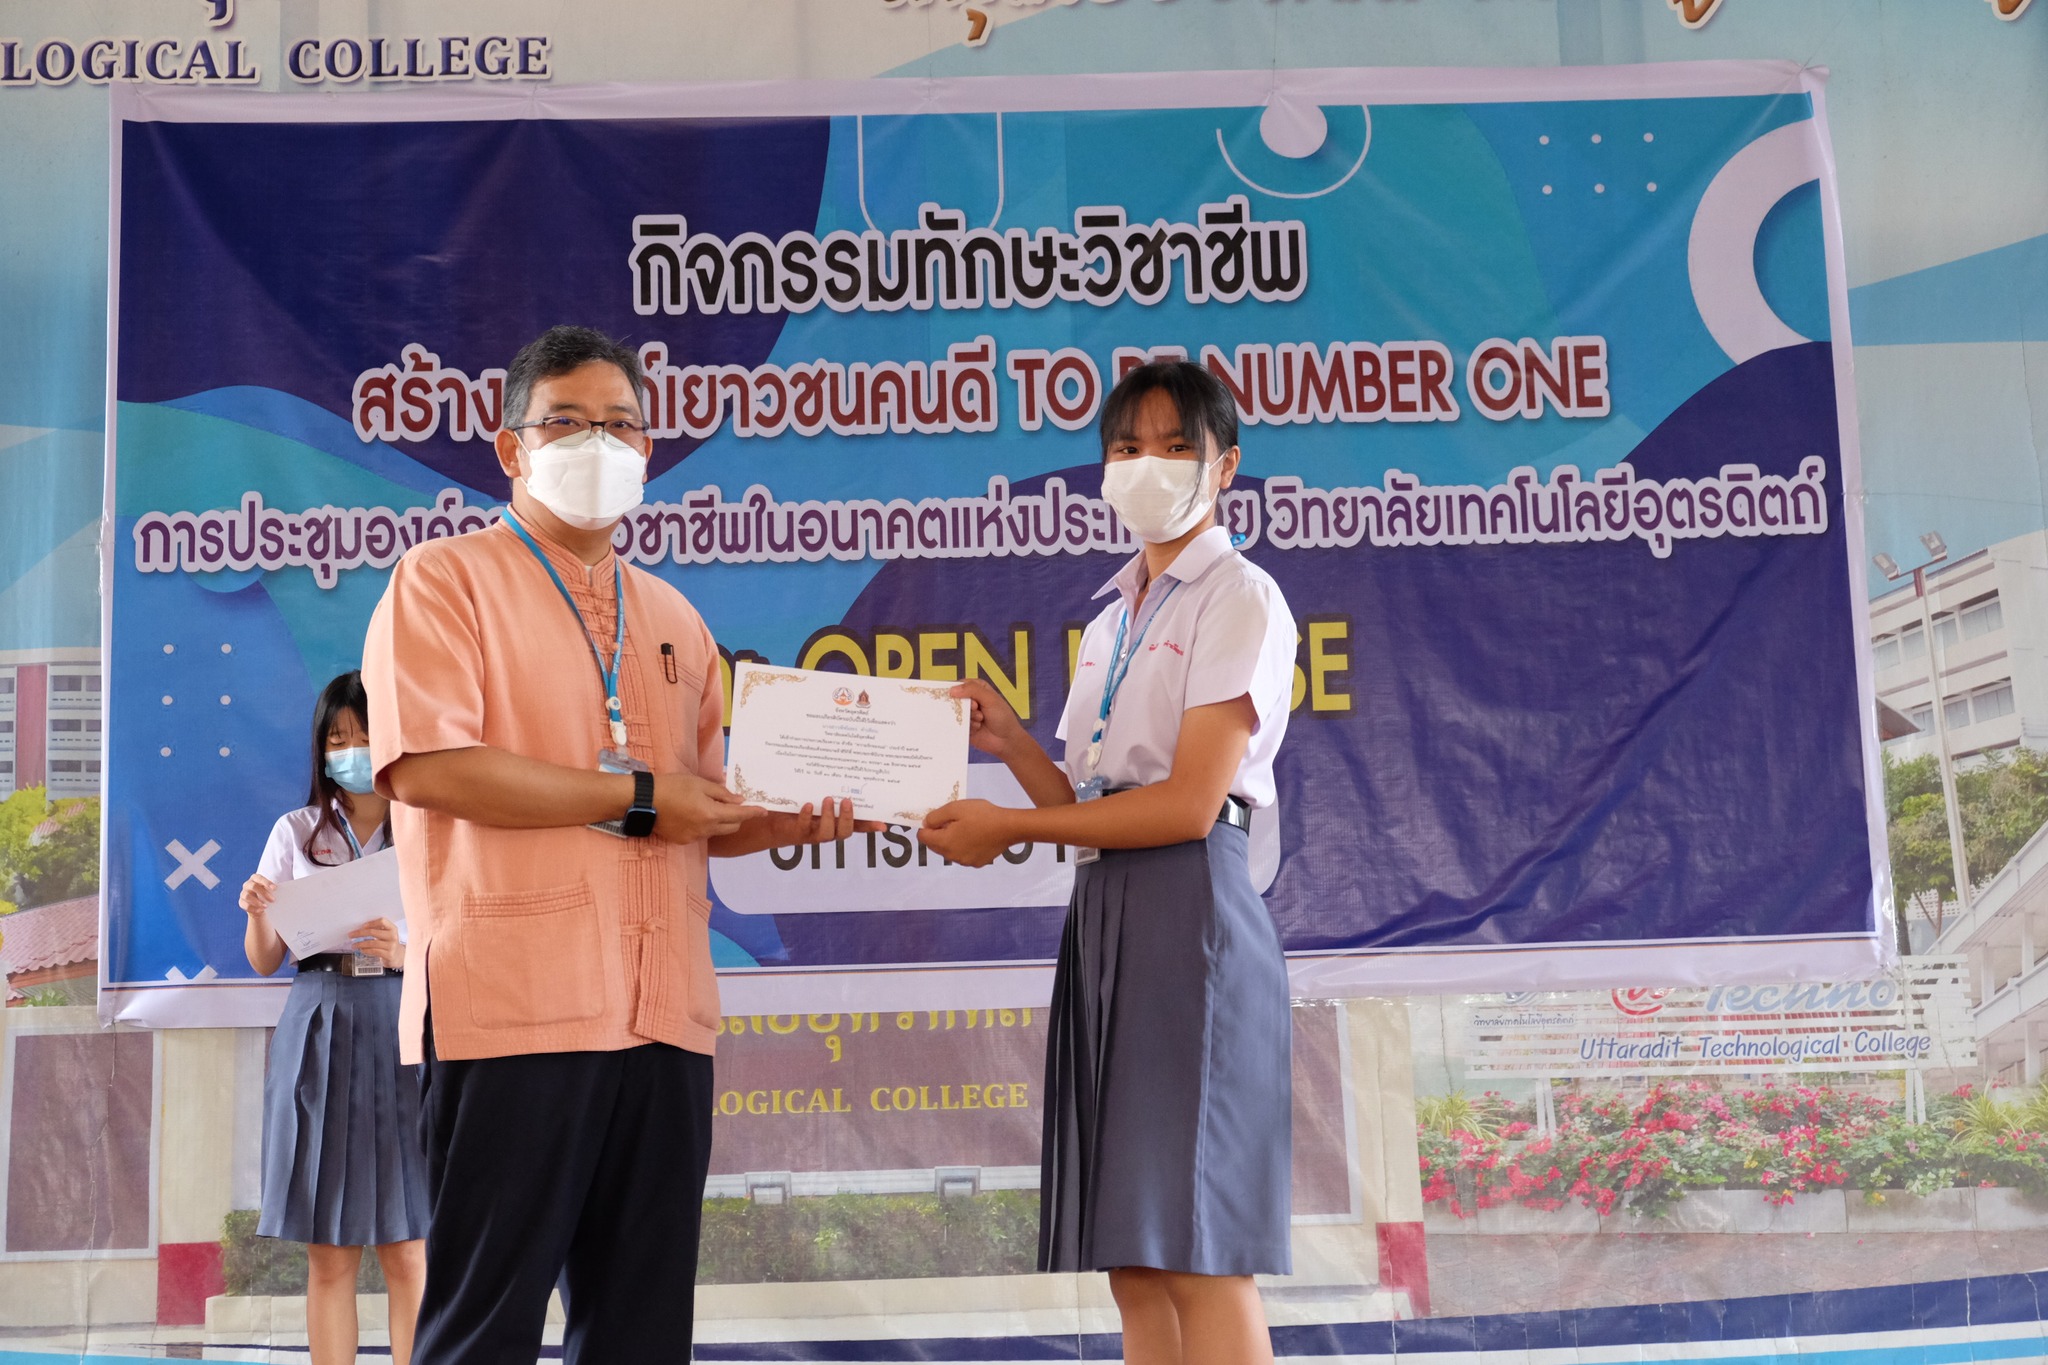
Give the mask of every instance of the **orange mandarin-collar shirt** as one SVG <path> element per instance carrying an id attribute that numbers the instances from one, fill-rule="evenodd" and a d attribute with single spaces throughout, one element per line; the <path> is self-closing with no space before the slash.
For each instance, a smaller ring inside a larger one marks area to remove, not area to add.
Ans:
<path id="1" fill-rule="evenodd" d="M 537 1052 L 621 1049 L 653 1041 L 711 1054 L 720 1014 L 709 946 L 706 846 L 611 836 L 588 828 L 503 829 L 394 803 L 391 819 L 411 942 L 400 1019 L 401 1053 L 408 1064 L 422 1060 L 422 1027 L 430 1005 L 436 1055 L 459 1060 Z M 484 530 L 419 545 L 399 561 L 370 625 L 361 669 L 368 696 L 372 755 L 380 791 L 389 765 L 403 755 L 486 745 L 571 768 L 594 769 L 609 739 L 598 672 L 585 633 L 541 565 L 509 525 L 497 522 Z M 703 619 L 680 592 L 645 571 L 622 564 L 628 629 L 619 692 L 632 754 L 657 772 L 687 771 L 723 780 L 722 685 L 717 650 Z M 535 532 L 607 657 L 616 631 L 614 580 L 610 561 L 591 569 Z"/>

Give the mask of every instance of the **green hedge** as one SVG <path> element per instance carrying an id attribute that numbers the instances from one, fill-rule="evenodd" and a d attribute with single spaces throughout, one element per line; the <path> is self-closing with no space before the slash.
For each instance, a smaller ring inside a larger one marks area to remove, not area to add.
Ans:
<path id="1" fill-rule="evenodd" d="M 796 1199 L 784 1205 L 757 1204 L 745 1199 L 706 1199 L 698 1275 L 702 1283 L 748 1283 L 1016 1274 L 1035 1270 L 1038 1236 L 1038 1192 L 1024 1189 L 942 1199 L 934 1195 L 839 1195 Z"/>
<path id="2" fill-rule="evenodd" d="M 933 1195 L 843 1195 L 797 1199 L 781 1206 L 757 1204 L 745 1199 L 708 1199 L 704 1203 L 699 1282 L 718 1284 L 1019 1274 L 1034 1270 L 1038 1235 L 1038 1192 L 1025 1189 L 943 1199 Z M 299 1295 L 305 1292 L 307 1272 L 304 1246 L 257 1236 L 255 1211 L 229 1213 L 224 1230 L 224 1277 L 229 1295 Z M 358 1292 L 381 1293 L 385 1287 L 374 1254 L 365 1254 Z"/>
<path id="3" fill-rule="evenodd" d="M 228 1213 L 223 1228 L 223 1275 L 228 1295 L 304 1295 L 308 1277 L 305 1245 L 256 1235 L 259 1214 L 253 1210 L 241 1210 Z M 357 1293 L 382 1294 L 386 1289 L 380 1266 L 374 1253 L 364 1254 L 357 1284 Z"/>

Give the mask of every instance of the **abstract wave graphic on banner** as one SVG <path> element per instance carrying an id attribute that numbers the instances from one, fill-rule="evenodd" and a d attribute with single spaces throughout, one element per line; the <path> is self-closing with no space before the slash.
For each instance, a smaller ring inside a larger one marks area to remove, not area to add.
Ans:
<path id="1" fill-rule="evenodd" d="M 1889 913 L 1869 662 L 1843 276 L 1822 95 L 1816 73 L 1769 62 L 1609 71 L 1322 72 L 396 95 L 348 108 L 297 97 L 118 91 L 107 559 L 109 676 L 106 1013 L 160 1023 L 265 1023 L 279 987 L 248 975 L 233 897 L 277 811 L 298 804 L 303 717 L 325 678 L 352 666 L 389 568 L 410 544 L 487 525 L 507 495 L 487 439 L 502 418 L 503 367 L 522 342 L 560 320 L 599 326 L 639 348 L 656 435 L 647 502 L 620 530 L 620 552 L 678 585 L 703 610 L 727 658 L 926 678 L 988 677 L 1049 743 L 1088 599 L 1134 546 L 1101 499 L 1091 419 L 1119 373 L 1151 356 L 1186 354 L 1222 375 L 1240 406 L 1245 469 L 1222 509 L 1245 552 L 1277 577 L 1297 615 L 1301 649 L 1278 808 L 1255 826 L 1254 863 L 1304 992 L 1517 989 L 1866 975 L 1880 960 Z M 949 867 L 898 831 L 714 865 L 713 933 L 728 1011 L 1019 1006 L 1044 999 L 1070 878 L 1067 849 L 1019 847 L 988 871 Z M 999 764 L 973 767 L 976 794 L 1016 799 Z"/>

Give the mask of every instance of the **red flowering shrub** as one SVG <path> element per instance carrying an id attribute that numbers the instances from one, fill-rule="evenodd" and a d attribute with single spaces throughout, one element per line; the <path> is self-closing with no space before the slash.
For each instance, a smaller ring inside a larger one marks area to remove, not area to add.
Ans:
<path id="1" fill-rule="evenodd" d="M 2004 1107 L 1995 1122 L 1967 1086 L 1930 1106 L 1929 1124 L 1908 1123 L 1902 1105 L 1824 1086 L 1776 1084 L 1729 1093 L 1694 1081 L 1658 1084 L 1634 1104 L 1617 1091 L 1572 1091 L 1556 1096 L 1557 1132 L 1532 1140 L 1533 1125 L 1515 1120 L 1482 1133 L 1425 1131 L 1422 1137 L 1423 1198 L 1464 1218 L 1507 1203 L 1555 1211 L 1575 1199 L 1605 1217 L 1623 1208 L 1637 1216 L 1658 1217 L 1693 1188 L 1758 1189 L 1771 1204 L 1789 1204 L 1802 1194 L 1851 1185 L 1868 1191 L 1903 1189 L 1922 1194 L 1954 1185 L 2008 1185 L 2048 1196 L 2048 1135 L 2029 1127 L 2037 1114 L 2048 1119 L 2048 1104 Z"/>

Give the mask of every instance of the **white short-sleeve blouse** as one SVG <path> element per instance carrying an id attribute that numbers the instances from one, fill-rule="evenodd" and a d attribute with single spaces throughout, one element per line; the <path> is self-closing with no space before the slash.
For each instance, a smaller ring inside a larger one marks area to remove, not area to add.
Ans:
<path id="1" fill-rule="evenodd" d="M 323 828 L 312 844 L 315 857 L 308 857 L 306 846 L 308 837 L 320 820 L 320 807 L 308 806 L 282 815 L 274 824 L 256 871 L 274 883 L 297 879 L 352 861 L 355 855 L 346 837 L 332 828 Z M 373 853 L 387 846 L 385 830 L 380 828 L 363 847 L 363 854 Z M 345 815 L 337 810 L 337 818 L 346 819 Z"/>
<path id="2" fill-rule="evenodd" d="M 1255 809 L 1270 807 L 1277 797 L 1273 768 L 1287 725 L 1292 697 L 1297 626 L 1275 580 L 1232 548 L 1227 530 L 1215 526 L 1184 547 L 1126 627 L 1125 651 L 1143 628 L 1128 671 L 1115 696 L 1097 771 L 1112 789 L 1153 784 L 1169 777 L 1184 711 L 1249 695 L 1257 715 L 1255 727 L 1229 791 Z M 1146 570 L 1141 552 L 1095 594 L 1116 596 L 1085 629 L 1057 736 L 1066 742 L 1065 769 L 1076 785 L 1087 777 L 1086 754 L 1105 688 L 1119 625 L 1134 604 Z"/>

